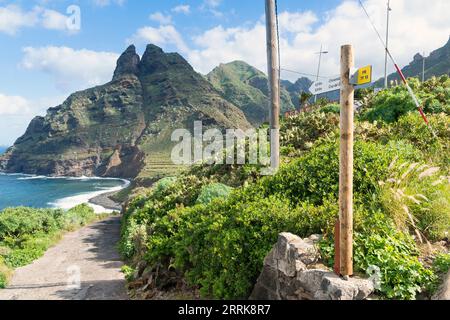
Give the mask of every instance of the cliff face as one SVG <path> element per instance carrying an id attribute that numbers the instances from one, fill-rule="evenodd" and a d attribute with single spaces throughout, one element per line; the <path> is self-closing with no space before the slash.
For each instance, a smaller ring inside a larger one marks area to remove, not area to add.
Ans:
<path id="1" fill-rule="evenodd" d="M 241 110 L 221 97 L 219 93 L 178 54 L 167 54 L 157 47 L 149 44 L 141 60 L 137 54 L 134 46 L 130 46 L 119 58 L 112 81 L 107 84 L 72 94 L 62 105 L 49 109 L 45 117 L 37 117 L 32 120 L 24 135 L 0 158 L 0 171 L 34 174 L 68 176 L 98 176 L 134 178 L 139 175 L 158 175 L 175 169 L 170 160 L 170 152 L 173 146 L 170 137 L 173 130 L 179 128 L 192 128 L 194 120 L 202 120 L 209 125 L 220 129 L 229 128 L 249 128 L 250 126 Z"/>

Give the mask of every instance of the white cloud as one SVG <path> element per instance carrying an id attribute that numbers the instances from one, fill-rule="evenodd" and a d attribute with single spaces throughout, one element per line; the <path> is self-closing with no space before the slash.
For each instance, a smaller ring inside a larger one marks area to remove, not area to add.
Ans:
<path id="1" fill-rule="evenodd" d="M 20 96 L 8 96 L 0 93 L 0 115 L 2 116 L 7 115 L 20 114 L 29 113 L 30 109 L 30 104 L 28 100 Z"/>
<path id="2" fill-rule="evenodd" d="M 112 4 L 115 4 L 121 6 L 125 3 L 126 0 L 92 0 L 93 4 L 100 7 L 104 7 L 108 6 Z"/>
<path id="3" fill-rule="evenodd" d="M 175 7 L 170 10 L 176 13 L 190 14 L 188 13 L 190 13 L 190 6 L 188 5 L 179 5 Z"/>
<path id="4" fill-rule="evenodd" d="M 21 65 L 24 69 L 41 71 L 53 77 L 57 88 L 64 92 L 71 90 L 79 90 L 106 83 L 111 80 L 118 56 L 118 54 L 110 52 L 99 52 L 83 49 L 77 50 L 67 47 L 59 47 L 49 46 L 36 48 L 32 47 L 27 47 L 23 49 L 24 55 Z"/>
<path id="5" fill-rule="evenodd" d="M 204 0 L 204 4 L 203 5 L 211 8 L 215 8 L 219 6 L 220 6 L 220 5 L 222 1 L 223 0 Z"/>
<path id="6" fill-rule="evenodd" d="M 9 5 L 4 7 L 0 7 L 0 31 L 9 35 L 15 35 L 21 28 L 28 27 L 40 27 L 51 30 L 69 31 L 72 33 L 76 30 L 68 30 L 67 24 L 68 16 L 65 15 L 57 11 L 38 6 L 29 11 L 25 11 L 20 7 L 16 5 Z"/>
<path id="7" fill-rule="evenodd" d="M 0 7 L 0 31 L 10 35 L 14 35 L 20 28 L 25 27 L 30 27 L 35 25 L 38 21 L 38 14 L 37 9 L 29 12 L 24 12 L 19 6 L 13 5 L 9 5 L 5 7 Z"/>
<path id="8" fill-rule="evenodd" d="M 325 18 L 321 20 L 312 12 L 281 12 L 279 18 L 280 23 L 281 61 L 282 67 L 314 75 L 317 70 L 318 56 L 314 53 L 319 51 L 321 43 L 329 53 L 322 58 L 321 75 L 333 76 L 339 74 L 340 46 L 346 44 L 354 44 L 356 66 L 373 64 L 375 77 L 383 76 L 384 68 L 384 50 L 357 1 L 353 0 L 346 0 L 326 14 Z M 424 0 L 397 0 L 391 3 L 392 10 L 390 47 L 399 64 L 403 66 L 410 62 L 415 53 L 424 51 L 429 52 L 442 46 L 448 39 L 450 27 L 448 16 L 450 9 L 450 0 L 434 0 L 432 5 Z M 198 48 L 188 51 L 187 58 L 199 72 L 206 73 L 219 64 L 237 59 L 243 59 L 261 70 L 266 71 L 266 37 L 264 21 L 260 20 L 249 26 L 248 24 L 233 28 L 225 28 L 218 26 L 204 32 L 193 39 Z M 364 3 L 382 35 L 385 33 L 386 0 L 366 0 Z M 283 72 L 282 77 L 294 80 L 298 75 Z M 390 66 L 390 72 L 395 71 Z"/>
<path id="9" fill-rule="evenodd" d="M 137 44 L 146 44 L 151 43 L 162 47 L 169 46 L 173 46 L 182 53 L 186 53 L 189 52 L 189 48 L 184 41 L 181 35 L 174 26 L 170 25 L 164 25 L 157 28 L 151 27 L 145 27 L 138 29 L 134 35 L 126 41 L 130 44 L 132 43 Z"/>
<path id="10" fill-rule="evenodd" d="M 42 12 L 42 26 L 47 29 L 56 30 L 66 30 L 67 28 L 67 16 L 57 11 L 45 9 L 43 9 Z"/>
<path id="11" fill-rule="evenodd" d="M 169 15 L 164 15 L 163 13 L 159 12 L 155 12 L 149 16 L 150 20 L 152 20 L 158 22 L 162 25 L 168 25 L 172 24 L 172 17 Z"/>
<path id="12" fill-rule="evenodd" d="M 265 25 L 258 23 L 250 28 L 241 27 L 237 28 L 230 28 L 226 29 L 221 26 L 216 27 L 207 31 L 201 35 L 194 38 L 194 42 L 198 47 L 198 49 L 189 51 L 188 59 L 199 72 L 206 73 L 221 63 L 225 63 L 235 60 L 244 60 L 255 66 L 265 70 L 266 60 L 266 45 L 265 38 L 266 32 Z M 259 41 L 261 39 L 264 41 Z"/>
<path id="13" fill-rule="evenodd" d="M 279 14 L 280 33 L 286 32 L 291 33 L 310 32 L 313 24 L 319 20 L 317 16 L 313 12 L 309 11 L 305 12 L 295 12 L 291 13 L 286 11 Z"/>
<path id="14" fill-rule="evenodd" d="M 218 10 L 218 7 L 221 5 L 222 1 L 223 0 L 204 0 L 201 6 L 200 7 L 201 10 L 205 10 L 210 12 L 211 13 L 217 18 L 219 18 L 224 16 L 224 13 Z"/>
<path id="15" fill-rule="evenodd" d="M 13 144 L 16 139 L 24 133 L 31 120 L 37 115 L 45 115 L 47 109 L 58 105 L 62 103 L 67 96 L 46 97 L 37 99 L 31 99 L 20 96 L 13 96 L 0 93 L 0 128 L 2 128 L 0 136 L 0 145 L 5 146 L 9 146 Z"/>

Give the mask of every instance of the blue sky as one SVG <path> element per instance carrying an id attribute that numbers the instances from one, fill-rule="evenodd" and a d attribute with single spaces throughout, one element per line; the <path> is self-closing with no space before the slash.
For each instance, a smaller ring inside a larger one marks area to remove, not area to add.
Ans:
<path id="1" fill-rule="evenodd" d="M 239 59 L 244 60 L 265 72 L 266 67 L 264 17 L 264 0 L 243 1 L 233 0 L 164 0 L 26 0 L 18 1 L 0 0 L 0 141 L 0 145 L 10 145 L 24 132 L 29 121 L 36 115 L 44 115 L 46 109 L 62 102 L 72 92 L 107 82 L 111 78 L 117 56 L 131 43 L 135 43 L 140 54 L 149 42 L 155 43 L 167 51 L 179 51 L 200 73 L 206 73 L 219 64 Z M 339 69 L 339 46 L 346 43 L 354 43 L 357 56 L 357 64 L 374 64 L 375 75 L 381 75 L 384 59 L 383 50 L 355 0 L 278 0 L 281 33 L 282 67 L 308 73 L 315 73 L 317 66 L 317 52 L 322 44 L 330 53 L 324 57 L 321 73 L 330 76 L 337 74 Z M 450 10 L 450 0 L 392 0 L 393 16 L 391 44 L 393 53 L 402 65 L 408 63 L 416 52 L 429 52 L 445 44 L 450 33 L 450 23 L 447 15 Z M 386 0 L 364 0 L 365 4 L 378 28 L 384 33 Z M 79 6 L 81 14 L 81 30 L 67 30 L 66 20 L 69 15 L 66 11 L 70 5 Z M 294 81 L 299 75 L 283 72 L 282 77 Z M 412 34 L 410 26 L 416 26 Z"/>

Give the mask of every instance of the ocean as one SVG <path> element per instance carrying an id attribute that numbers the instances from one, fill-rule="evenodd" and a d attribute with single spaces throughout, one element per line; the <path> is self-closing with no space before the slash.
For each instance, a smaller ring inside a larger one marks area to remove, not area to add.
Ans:
<path id="1" fill-rule="evenodd" d="M 0 210 L 9 207 L 25 206 L 39 208 L 59 208 L 67 210 L 79 204 L 86 203 L 92 198 L 104 193 L 109 192 L 118 191 L 130 184 L 127 180 L 83 177 L 79 178 L 65 177 L 52 177 L 38 176 L 19 174 L 8 174 L 0 173 Z M 99 206 L 90 204 L 96 212 L 111 211 Z"/>

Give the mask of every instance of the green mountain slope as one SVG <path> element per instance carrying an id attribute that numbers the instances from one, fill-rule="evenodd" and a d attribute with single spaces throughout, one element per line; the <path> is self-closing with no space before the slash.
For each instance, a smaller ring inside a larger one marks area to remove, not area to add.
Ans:
<path id="1" fill-rule="evenodd" d="M 425 57 L 425 79 L 428 79 L 434 76 L 450 75 L 450 37 L 448 41 L 443 47 L 432 52 L 429 57 Z M 421 54 L 417 53 L 414 57 L 412 62 L 407 66 L 402 69 L 402 71 L 407 78 L 412 77 L 418 77 L 422 80 L 423 64 L 423 57 Z M 397 73 L 393 73 L 388 76 L 388 82 L 394 80 L 401 81 L 401 80 Z M 376 86 L 382 86 L 384 83 L 384 77 L 376 82 Z"/>
<path id="2" fill-rule="evenodd" d="M 264 73 L 242 61 L 236 61 L 226 64 L 222 64 L 209 73 L 206 77 L 223 96 L 225 98 L 241 109 L 252 124 L 257 125 L 268 120 L 269 116 L 268 97 L 268 82 L 267 77 Z M 282 99 L 281 111 L 283 112 L 294 109 L 290 94 L 283 86 L 281 93 L 281 101 Z"/>
<path id="3" fill-rule="evenodd" d="M 240 109 L 223 98 L 208 81 L 194 71 L 184 58 L 175 53 L 165 53 L 158 47 L 149 44 L 141 60 L 136 53 L 134 46 L 130 46 L 120 57 L 112 81 L 104 85 L 72 94 L 62 105 L 49 109 L 45 117 L 36 117 L 30 124 L 26 132 L 0 159 L 0 170 L 33 174 L 76 176 L 141 177 L 149 178 L 178 170 L 169 157 L 175 143 L 170 141 L 173 130 L 181 128 L 192 129 L 194 121 L 203 120 L 204 128 L 213 127 L 220 129 L 231 128 L 240 128 L 245 129 L 251 126 Z"/>

